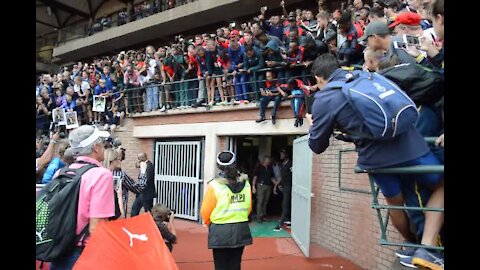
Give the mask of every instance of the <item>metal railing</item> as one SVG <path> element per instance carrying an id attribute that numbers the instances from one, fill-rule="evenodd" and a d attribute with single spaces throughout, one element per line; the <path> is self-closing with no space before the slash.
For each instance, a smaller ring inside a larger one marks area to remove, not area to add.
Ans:
<path id="1" fill-rule="evenodd" d="M 355 149 L 354 149 L 348 148 L 350 149 L 345 149 L 339 150 L 338 165 L 338 182 L 339 190 L 341 191 L 345 191 L 358 193 L 367 194 L 372 194 L 371 191 L 354 188 L 346 187 L 342 185 L 342 168 L 344 163 L 343 162 L 343 155 L 344 153 L 348 153 L 355 152 Z"/>
<path id="2" fill-rule="evenodd" d="M 128 113 L 140 113 L 146 111 L 151 111 L 161 109 L 165 111 L 178 108 L 190 107 L 195 104 L 202 106 L 209 110 L 215 105 L 233 105 L 239 103 L 234 101 L 242 100 L 243 93 L 236 93 L 235 87 L 246 87 L 247 100 L 256 103 L 261 99 L 260 89 L 266 81 L 263 75 L 268 71 L 281 71 L 283 75 L 287 69 L 283 68 L 264 68 L 251 73 L 248 76 L 245 71 L 236 73 L 236 80 L 234 81 L 235 76 L 231 73 L 220 75 L 213 75 L 201 79 L 195 78 L 172 81 L 163 83 L 157 82 L 147 83 L 143 86 L 139 87 L 132 87 L 127 85 L 125 89 L 121 90 L 126 96 L 128 104 Z M 278 83 L 285 83 L 290 79 L 300 79 L 306 81 L 312 77 L 305 71 L 304 74 L 285 77 L 275 78 Z M 149 91 L 153 91 L 153 95 L 159 95 L 158 107 L 152 109 L 149 105 Z M 208 92 L 213 90 L 214 96 L 214 104 L 208 102 Z M 207 80 L 214 81 L 214 85 L 213 89 L 209 90 L 210 86 L 206 87 Z M 218 86 L 217 79 L 221 79 L 221 91 Z M 222 103 L 222 96 L 229 101 Z M 201 105 L 197 103 L 203 101 Z M 242 79 L 241 76 L 247 77 Z"/>
<path id="3" fill-rule="evenodd" d="M 380 245 L 393 246 L 400 246 L 416 248 L 425 248 L 444 251 L 444 246 L 428 246 L 419 244 L 405 243 L 397 243 L 387 240 L 387 230 L 389 219 L 390 209 L 399 210 L 422 211 L 444 212 L 444 208 L 413 207 L 389 205 L 380 204 L 378 197 L 380 193 L 380 189 L 375 183 L 371 174 L 428 174 L 432 173 L 433 174 L 444 173 L 444 165 L 417 165 L 415 166 L 397 167 L 365 170 L 357 166 L 354 171 L 357 173 L 368 173 L 371 189 L 371 194 L 373 195 L 372 208 L 376 210 L 381 232 L 381 237 L 379 241 Z M 433 144 L 437 138 L 432 137 L 425 138 L 428 144 Z M 382 208 L 387 210 L 385 218 L 382 216 Z"/>

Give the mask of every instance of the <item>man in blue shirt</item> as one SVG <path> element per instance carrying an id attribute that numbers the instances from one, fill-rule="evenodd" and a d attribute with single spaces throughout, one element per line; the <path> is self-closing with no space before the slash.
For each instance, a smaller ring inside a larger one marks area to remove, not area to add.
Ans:
<path id="1" fill-rule="evenodd" d="M 229 71 L 234 77 L 235 99 L 241 102 L 241 104 L 245 103 L 245 104 L 249 103 L 247 93 L 248 92 L 246 82 L 247 77 L 244 72 L 239 73 L 238 71 L 243 68 L 244 60 L 244 53 L 245 55 L 244 47 L 239 44 L 237 38 L 234 36 L 230 36 L 231 40 L 230 45 L 228 49 L 228 54 L 231 61 L 231 65 Z"/>
<path id="2" fill-rule="evenodd" d="M 108 90 L 112 90 L 113 86 L 113 82 L 111 81 L 110 74 L 110 67 L 106 66 L 104 66 L 103 69 L 103 73 L 101 75 L 101 79 L 105 80 L 105 86 Z"/>
<path id="3" fill-rule="evenodd" d="M 47 184 L 51 181 L 57 170 L 61 169 L 62 168 L 72 162 L 72 157 L 70 156 L 65 155 L 65 151 L 69 146 L 68 142 L 64 141 L 62 141 L 58 146 L 54 157 L 50 162 L 47 167 L 43 175 L 42 182 L 42 184 Z"/>
<path id="4" fill-rule="evenodd" d="M 258 51 L 253 45 L 248 45 L 244 47 L 245 54 L 244 55 L 244 61 L 243 66 L 241 70 L 245 72 L 250 86 L 256 97 L 258 96 L 258 89 L 263 88 L 265 84 L 265 77 L 264 72 L 259 72 L 257 71 L 265 67 L 265 63 L 264 58 L 262 52 Z M 254 84 L 257 84 L 256 88 Z"/>
<path id="5" fill-rule="evenodd" d="M 323 54 L 316 59 L 312 68 L 312 72 L 321 90 L 315 94 L 311 115 L 307 114 L 307 118 L 311 124 L 309 132 L 309 145 L 313 152 L 320 154 L 329 146 L 330 138 L 335 128 L 346 134 L 359 134 L 365 127 L 361 119 L 339 88 L 333 87 L 331 83 L 346 80 L 351 77 L 348 71 L 342 69 L 334 56 L 330 54 Z M 357 165 L 364 169 L 370 169 L 390 167 L 400 167 L 416 165 L 437 165 L 441 163 L 430 151 L 423 137 L 413 125 L 411 129 L 389 140 L 370 140 L 355 136 L 351 137 L 358 153 Z M 411 178 L 416 178 L 418 184 L 433 191 L 425 207 L 444 208 L 444 198 L 443 175 L 439 174 L 409 175 L 387 175 L 371 174 L 375 181 L 384 195 L 389 205 L 403 206 L 405 202 L 401 189 L 401 181 Z M 443 212 L 426 211 L 424 229 L 421 244 L 435 247 L 437 243 L 437 237 L 443 224 Z M 404 210 L 394 210 L 390 209 L 391 222 L 407 241 L 415 241 L 414 235 L 409 231 L 409 220 Z M 443 265 L 443 255 L 422 248 L 418 248 L 412 258 L 421 257 L 435 265 Z"/>

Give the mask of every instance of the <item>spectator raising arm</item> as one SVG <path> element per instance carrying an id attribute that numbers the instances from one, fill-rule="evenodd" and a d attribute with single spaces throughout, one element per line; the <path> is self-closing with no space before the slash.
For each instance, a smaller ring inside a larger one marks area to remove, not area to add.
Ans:
<path id="1" fill-rule="evenodd" d="M 288 13 L 285 7 L 285 1 L 283 0 L 280 2 L 281 9 L 282 7 L 282 12 L 286 19 L 287 17 L 288 19 Z"/>
<path id="2" fill-rule="evenodd" d="M 47 148 L 43 154 L 43 155 L 36 159 L 36 172 L 37 172 L 44 169 L 49 163 L 53 157 L 55 152 L 55 146 L 60 137 L 60 136 L 59 132 L 55 132 L 50 139 L 50 142 Z"/>

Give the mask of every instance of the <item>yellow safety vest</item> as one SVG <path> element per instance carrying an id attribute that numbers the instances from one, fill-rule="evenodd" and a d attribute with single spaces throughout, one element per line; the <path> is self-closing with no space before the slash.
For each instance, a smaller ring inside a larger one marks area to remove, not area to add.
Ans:
<path id="1" fill-rule="evenodd" d="M 241 192 L 237 193 L 233 193 L 227 185 L 218 182 L 217 179 L 215 179 L 209 183 L 211 187 L 214 191 L 216 198 L 216 207 L 212 212 L 210 218 L 211 222 L 217 224 L 225 224 L 243 222 L 248 221 L 248 211 L 251 204 L 251 196 L 250 191 L 251 189 L 248 180 L 245 181 L 245 185 Z"/>

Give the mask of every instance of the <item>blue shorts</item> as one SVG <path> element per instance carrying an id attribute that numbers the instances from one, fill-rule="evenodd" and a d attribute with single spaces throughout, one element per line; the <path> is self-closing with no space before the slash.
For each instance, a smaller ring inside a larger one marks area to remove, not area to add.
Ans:
<path id="1" fill-rule="evenodd" d="M 391 198 L 396 196 L 401 193 L 402 189 L 402 181 L 410 179 L 415 179 L 419 185 L 423 187 L 432 188 L 440 183 L 443 177 L 443 174 L 420 174 L 416 175 L 412 174 L 399 175 L 389 174 L 370 174 L 386 198 Z M 401 167 L 417 165 L 441 165 L 441 163 L 433 153 L 430 150 L 428 153 L 421 157 L 411 161 L 396 165 L 395 167 Z"/>
<path id="2" fill-rule="evenodd" d="M 407 179 L 403 179 L 401 185 L 402 193 L 405 200 L 405 205 L 411 207 L 425 207 L 430 197 L 433 192 L 430 188 L 420 185 L 414 177 L 410 177 Z M 422 239 L 425 221 L 425 216 L 423 211 L 406 210 L 413 230 L 413 231 L 417 238 L 419 244 Z M 440 240 L 439 244 L 443 245 L 444 236 L 443 227 L 440 233 Z"/>

